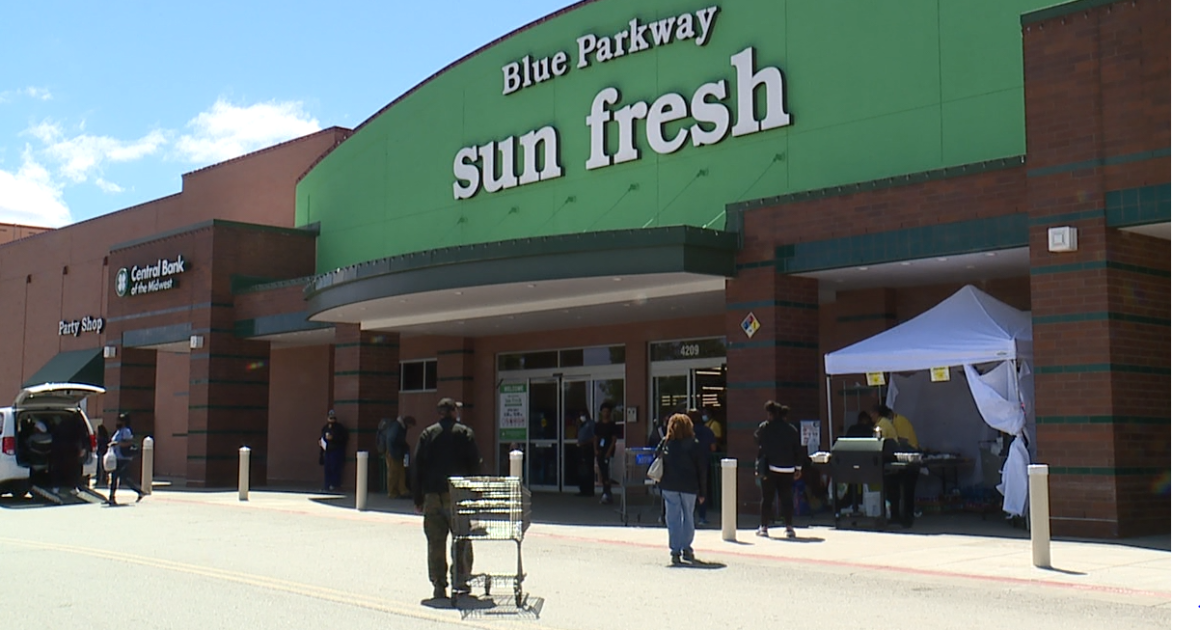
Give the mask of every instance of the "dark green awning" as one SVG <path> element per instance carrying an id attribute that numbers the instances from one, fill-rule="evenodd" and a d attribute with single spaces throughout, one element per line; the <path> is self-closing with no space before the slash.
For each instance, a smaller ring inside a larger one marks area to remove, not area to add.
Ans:
<path id="1" fill-rule="evenodd" d="M 23 388 L 44 383 L 76 383 L 87 384 L 104 387 L 104 361 L 101 348 L 94 348 L 82 350 L 62 352 L 52 358 L 30 378 L 25 381 Z"/>

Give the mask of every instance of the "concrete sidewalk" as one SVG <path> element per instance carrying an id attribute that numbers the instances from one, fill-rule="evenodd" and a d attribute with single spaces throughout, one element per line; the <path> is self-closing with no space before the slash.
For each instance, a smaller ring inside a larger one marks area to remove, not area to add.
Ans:
<path id="1" fill-rule="evenodd" d="M 1054 540 L 1051 547 L 1052 569 L 1033 568 L 1027 535 L 996 520 L 986 521 L 975 515 L 966 519 L 922 518 L 914 529 L 879 532 L 840 530 L 822 523 L 823 518 L 797 518 L 797 540 L 785 540 L 782 527 L 771 528 L 771 538 L 755 537 L 753 518 L 742 515 L 736 542 L 723 542 L 719 526 L 699 529 L 694 546 L 698 556 L 729 563 L 739 557 L 851 571 L 883 571 L 902 574 L 1064 588 L 1132 597 L 1149 602 L 1171 600 L 1171 557 L 1169 537 L 1114 541 Z M 235 491 L 176 490 L 157 486 L 151 500 L 177 504 L 204 503 L 239 509 L 265 509 L 305 516 L 385 522 L 420 528 L 421 520 L 410 500 L 390 500 L 381 495 L 370 495 L 365 513 L 354 510 L 354 496 L 300 491 L 253 490 L 248 502 L 239 502 Z M 533 525 L 526 536 L 640 547 L 666 553 L 666 533 L 664 527 L 652 524 L 625 526 L 613 506 L 598 506 L 596 501 L 561 495 L 535 495 Z"/>

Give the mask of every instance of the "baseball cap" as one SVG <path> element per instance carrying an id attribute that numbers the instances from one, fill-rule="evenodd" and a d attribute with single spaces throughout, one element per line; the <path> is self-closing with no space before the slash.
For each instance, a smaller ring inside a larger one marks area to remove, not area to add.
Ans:
<path id="1" fill-rule="evenodd" d="M 453 409 L 462 405 L 456 401 L 452 398 L 446 397 L 440 400 L 437 405 L 437 409 Z"/>

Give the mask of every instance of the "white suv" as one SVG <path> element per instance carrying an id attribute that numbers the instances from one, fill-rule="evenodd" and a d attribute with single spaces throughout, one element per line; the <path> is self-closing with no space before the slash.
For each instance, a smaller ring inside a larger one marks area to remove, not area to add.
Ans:
<path id="1" fill-rule="evenodd" d="M 85 397 L 105 392 L 103 388 L 85 384 L 67 383 L 48 383 L 24 389 L 17 397 L 12 407 L 0 408 L 0 496 L 10 493 L 15 497 L 21 498 L 30 491 L 32 468 L 34 481 L 41 474 L 53 479 L 52 463 L 47 456 L 55 437 L 67 434 L 68 423 L 81 423 L 79 430 L 86 428 L 90 450 L 83 465 L 84 487 L 96 466 L 96 439 L 93 427 L 79 405 Z"/>

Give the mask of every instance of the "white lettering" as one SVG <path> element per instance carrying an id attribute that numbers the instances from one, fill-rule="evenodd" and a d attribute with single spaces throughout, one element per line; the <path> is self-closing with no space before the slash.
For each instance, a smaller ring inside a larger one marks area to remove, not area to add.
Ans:
<path id="1" fill-rule="evenodd" d="M 649 25 L 652 35 L 654 45 L 659 46 L 671 43 L 671 37 L 676 18 L 673 17 L 660 20 Z"/>
<path id="2" fill-rule="evenodd" d="M 497 143 L 490 142 L 480 147 L 481 167 L 483 171 L 483 184 L 484 190 L 490 193 L 517 186 L 518 182 L 514 173 L 515 167 L 515 139 L 511 136 Z M 499 164 L 500 168 L 500 176 L 496 178 L 496 168 Z M 502 155 L 497 157 L 497 144 Z"/>
<path id="3" fill-rule="evenodd" d="M 586 123 L 590 130 L 591 138 L 591 150 L 589 159 L 585 164 L 587 171 L 611 165 L 611 159 L 606 151 L 605 142 L 605 127 L 607 122 L 611 120 L 611 113 L 606 107 L 619 101 L 620 95 L 616 88 L 609 87 L 602 90 L 597 94 L 593 101 L 590 114 L 586 118 Z"/>
<path id="4" fill-rule="evenodd" d="M 550 58 L 543 58 L 533 62 L 532 71 L 533 79 L 534 83 L 540 83 L 548 80 L 552 78 L 550 67 Z"/>
<path id="5" fill-rule="evenodd" d="M 695 35 L 691 14 L 687 13 L 679 16 L 677 20 L 675 36 L 677 40 L 692 39 Z"/>
<path id="6" fill-rule="evenodd" d="M 696 42 L 697 46 L 702 46 L 707 43 L 711 27 L 716 14 L 719 10 L 719 6 L 712 6 L 695 12 L 699 20 L 701 29 L 701 33 Z"/>
<path id="7" fill-rule="evenodd" d="M 635 53 L 647 49 L 650 45 L 645 38 L 646 31 L 648 30 L 648 26 L 640 24 L 636 18 L 629 22 L 630 54 Z"/>
<path id="8" fill-rule="evenodd" d="M 521 147 L 524 155 L 524 167 L 518 185 L 523 185 L 555 178 L 562 176 L 562 170 L 558 160 L 558 142 L 557 133 L 554 128 L 548 126 L 524 135 L 520 138 Z M 538 169 L 538 155 L 537 148 L 540 144 L 542 151 L 543 168 Z"/>
<path id="9" fill-rule="evenodd" d="M 456 180 L 453 186 L 454 199 L 468 199 L 475 195 L 479 187 L 479 173 L 475 163 L 478 158 L 478 149 L 472 146 L 461 149 L 455 156 L 453 170 Z"/>
<path id="10" fill-rule="evenodd" d="M 711 103 L 707 101 L 708 97 L 713 97 L 719 101 L 726 98 L 726 82 L 722 80 L 718 82 L 704 84 L 694 93 L 691 104 L 692 117 L 697 121 L 691 128 L 691 133 L 694 146 L 701 146 L 715 144 L 721 141 L 728 131 L 730 115 L 728 109 L 720 103 Z M 706 131 L 700 123 L 711 123 L 713 128 Z"/>
<path id="11" fill-rule="evenodd" d="M 625 52 L 624 45 L 624 40 L 629 37 L 629 33 L 625 31 L 622 31 L 614 35 L 615 48 L 614 57 L 619 57 L 624 56 Z"/>
<path id="12" fill-rule="evenodd" d="M 670 154 L 682 148 L 687 140 L 688 131 L 686 127 L 679 130 L 673 139 L 668 140 L 663 137 L 663 127 L 667 123 L 685 118 L 687 114 L 687 103 L 681 95 L 673 93 L 669 93 L 662 96 L 653 103 L 646 118 L 646 132 L 648 142 L 651 148 L 659 154 Z"/>
<path id="13" fill-rule="evenodd" d="M 558 51 L 553 57 L 551 67 L 553 75 L 556 77 L 564 75 L 568 70 L 568 57 L 566 53 L 562 51 Z"/>
<path id="14" fill-rule="evenodd" d="M 506 65 L 501 69 L 504 77 L 504 88 L 501 94 L 507 95 L 519 89 L 521 85 L 520 71 L 520 67 L 517 61 Z"/>
<path id="15" fill-rule="evenodd" d="M 597 62 L 601 63 L 609 61 L 613 58 L 612 43 L 609 37 L 602 37 L 598 39 L 597 52 L 595 57 Z"/>
<path id="16" fill-rule="evenodd" d="M 524 79 L 522 85 L 523 89 L 532 86 L 530 67 L 530 58 L 527 54 L 522 60 L 523 68 L 523 75 Z"/>
<path id="17" fill-rule="evenodd" d="M 577 42 L 579 55 L 579 62 L 577 67 L 581 69 L 589 65 L 587 55 L 595 51 L 596 45 L 596 37 L 590 33 L 581 37 L 577 38 Z"/>
<path id="18" fill-rule="evenodd" d="M 639 119 L 645 119 L 647 115 L 647 105 L 643 102 L 637 102 L 616 111 L 614 116 L 618 126 L 618 150 L 613 159 L 613 163 L 622 163 L 638 159 L 640 154 L 633 141 L 635 129 L 634 120 Z"/>
<path id="19" fill-rule="evenodd" d="M 737 70 L 737 121 L 732 130 L 732 136 L 737 137 L 788 125 L 791 123 L 791 118 L 784 108 L 784 83 L 781 71 L 774 67 L 767 67 L 755 73 L 755 54 L 752 46 L 730 57 L 731 65 Z M 756 118 L 755 89 L 760 85 L 764 86 L 766 101 L 766 115 L 761 124 Z"/>

